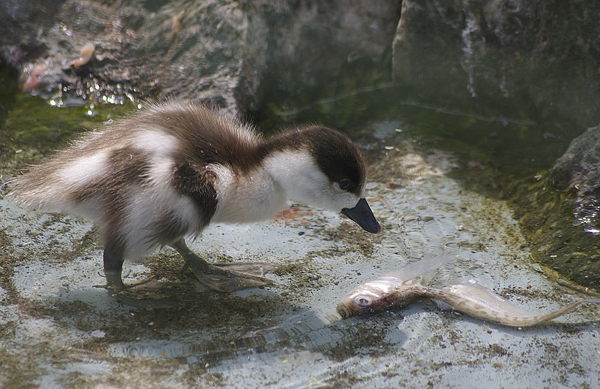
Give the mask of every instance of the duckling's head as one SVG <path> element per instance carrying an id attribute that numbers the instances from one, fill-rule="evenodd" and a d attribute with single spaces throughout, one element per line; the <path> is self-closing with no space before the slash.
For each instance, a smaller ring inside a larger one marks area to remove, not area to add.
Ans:
<path id="1" fill-rule="evenodd" d="M 311 205 L 342 213 L 358 224 L 368 232 L 375 233 L 380 232 L 380 227 L 364 197 L 364 189 L 366 181 L 366 166 L 358 149 L 347 137 L 336 131 L 322 126 L 311 126 L 303 129 L 286 133 L 273 139 L 271 143 L 276 151 L 266 158 L 267 167 L 288 193 L 289 198 Z"/>

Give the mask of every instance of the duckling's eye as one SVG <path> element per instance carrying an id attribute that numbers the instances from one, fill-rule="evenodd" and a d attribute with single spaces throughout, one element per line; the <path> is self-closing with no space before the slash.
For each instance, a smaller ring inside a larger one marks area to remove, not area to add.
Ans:
<path id="1" fill-rule="evenodd" d="M 353 299 L 354 303 L 361 308 L 365 308 L 371 305 L 372 301 L 369 297 L 365 296 L 358 296 Z"/>
<path id="2" fill-rule="evenodd" d="M 348 179 L 343 179 L 338 182 L 340 189 L 344 191 L 349 191 L 352 187 L 352 181 Z"/>

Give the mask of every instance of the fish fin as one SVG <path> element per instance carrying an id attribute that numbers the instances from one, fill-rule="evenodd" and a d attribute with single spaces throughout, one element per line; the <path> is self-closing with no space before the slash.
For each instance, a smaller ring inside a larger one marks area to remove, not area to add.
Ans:
<path id="1" fill-rule="evenodd" d="M 443 252 L 445 253 L 429 253 L 424 255 L 423 258 L 418 261 L 411 263 L 404 267 L 396 271 L 386 274 L 386 276 L 394 277 L 404 282 L 432 272 L 439 268 L 456 259 L 455 253 Z"/>
<path id="2" fill-rule="evenodd" d="M 402 282 L 402 285 L 408 286 L 411 285 L 423 285 L 423 276 L 419 276 L 412 278 Z"/>
<path id="3" fill-rule="evenodd" d="M 430 300 L 437 306 L 437 308 L 443 311 L 454 311 L 454 308 L 449 304 L 441 300 L 435 299 Z"/>

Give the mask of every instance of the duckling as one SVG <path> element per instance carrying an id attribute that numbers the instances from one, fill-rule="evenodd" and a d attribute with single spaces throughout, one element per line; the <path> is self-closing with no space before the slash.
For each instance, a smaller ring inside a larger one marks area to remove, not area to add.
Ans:
<path id="1" fill-rule="evenodd" d="M 273 218 L 289 199 L 313 206 L 341 212 L 370 233 L 378 233 L 381 228 L 364 197 L 366 177 L 365 164 L 359 151 L 347 137 L 329 128 L 312 125 L 284 132 L 264 140 L 252 127 L 228 119 L 205 107 L 186 102 L 168 102 L 151 106 L 132 116 L 108 124 L 102 129 L 88 133 L 45 163 L 16 178 L 14 191 L 19 201 L 31 208 L 69 213 L 92 220 L 97 224 L 104 247 L 103 258 L 107 288 L 114 293 L 126 289 L 121 276 L 124 260 L 143 256 L 162 246 L 169 245 L 179 252 L 200 282 L 217 291 L 230 292 L 249 287 L 270 285 L 271 281 L 261 275 L 260 264 L 254 269 L 239 270 L 212 265 L 192 252 L 185 244 L 185 236 L 198 236 L 209 223 L 248 223 Z"/>

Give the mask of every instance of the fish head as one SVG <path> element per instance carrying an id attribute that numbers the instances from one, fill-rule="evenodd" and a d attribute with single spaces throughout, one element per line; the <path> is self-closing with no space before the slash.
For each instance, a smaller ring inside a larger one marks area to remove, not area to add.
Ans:
<path id="1" fill-rule="evenodd" d="M 363 284 L 354 289 L 340 300 L 336 309 L 339 315 L 344 319 L 353 316 L 376 312 L 384 310 L 395 304 L 395 295 L 398 289 L 402 287 L 402 281 L 393 277 L 381 277 L 376 280 Z"/>

